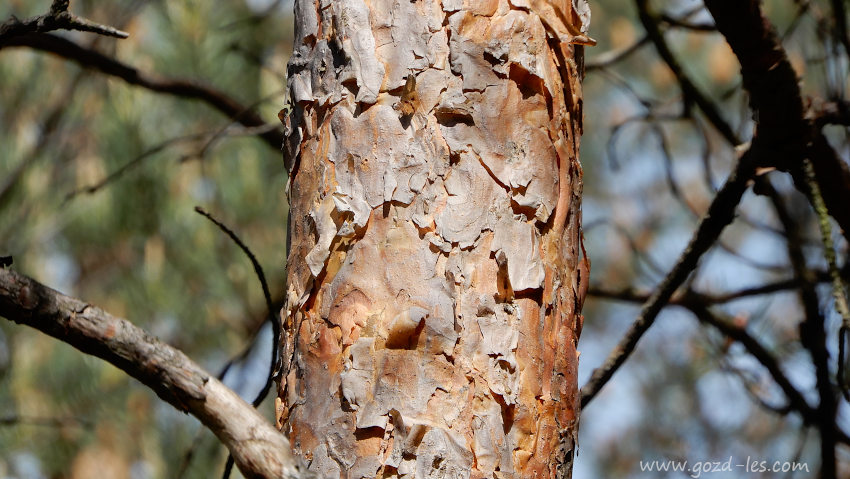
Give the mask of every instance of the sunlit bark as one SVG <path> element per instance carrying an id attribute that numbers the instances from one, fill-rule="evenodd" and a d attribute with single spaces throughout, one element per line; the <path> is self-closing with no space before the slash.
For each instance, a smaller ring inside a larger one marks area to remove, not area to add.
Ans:
<path id="1" fill-rule="evenodd" d="M 284 310 L 283 379 L 278 419 L 297 454 L 311 460 L 311 469 L 323 477 L 547 477 L 570 476 L 578 416 L 576 340 L 580 329 L 580 236 L 581 169 L 577 157 L 581 130 L 580 43 L 587 43 L 585 4 L 578 8 L 568 1 L 510 0 L 473 1 L 297 0 L 295 50 L 288 69 L 292 108 L 287 113 L 286 159 L 290 172 L 291 232 L 287 300 Z"/>

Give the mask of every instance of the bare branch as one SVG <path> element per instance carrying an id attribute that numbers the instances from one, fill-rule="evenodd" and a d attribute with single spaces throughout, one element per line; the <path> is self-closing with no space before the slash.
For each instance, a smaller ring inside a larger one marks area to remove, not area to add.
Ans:
<path id="1" fill-rule="evenodd" d="M 94 49 L 81 46 L 69 40 L 48 34 L 37 35 L 27 34 L 14 37 L 4 43 L 0 43 L 0 49 L 7 47 L 27 47 L 50 53 L 74 62 L 83 67 L 122 79 L 129 84 L 142 87 L 156 92 L 168 94 L 183 98 L 200 100 L 246 127 L 264 127 L 268 124 L 250 108 L 245 106 L 224 92 L 209 86 L 191 80 L 161 77 L 144 72 L 101 53 Z M 262 128 L 258 136 L 277 151 L 281 148 L 283 141 L 282 127 L 267 131 Z"/>
<path id="2" fill-rule="evenodd" d="M 649 0 L 636 0 L 640 20 L 647 32 L 648 37 L 655 47 L 659 55 L 668 66 L 678 81 L 684 97 L 684 106 L 686 112 L 692 103 L 697 105 L 709 121 L 722 136 L 733 146 L 741 145 L 741 140 L 728 123 L 721 115 L 716 105 L 701 91 L 685 72 L 678 60 L 673 54 L 660 29 L 656 18 L 649 12 Z"/>
<path id="3" fill-rule="evenodd" d="M 800 414 L 806 424 L 818 425 L 820 421 L 819 416 L 819 411 L 811 406 L 800 391 L 794 386 L 788 377 L 783 371 L 779 361 L 757 338 L 747 332 L 746 328 L 738 325 L 734 322 L 711 311 L 709 307 L 715 300 L 712 296 L 707 295 L 688 290 L 678 298 L 671 300 L 669 304 L 679 306 L 687 309 L 702 323 L 713 327 L 724 335 L 741 344 L 767 371 L 786 396 L 788 401 L 787 408 Z M 632 302 L 642 302 L 646 300 L 645 296 L 624 292 L 620 292 L 615 295 L 610 292 L 603 292 L 599 297 Z M 837 440 L 844 444 L 850 444 L 850 437 L 836 425 L 834 429 Z M 767 408 L 776 412 L 785 412 L 772 407 Z M 593 295 L 595 290 L 591 289 L 589 294 Z M 597 289 L 596 293 L 602 292 Z"/>
<path id="4" fill-rule="evenodd" d="M 722 319 L 710 312 L 700 295 L 693 293 L 687 293 L 682 304 L 691 311 L 701 322 L 711 325 L 727 336 L 738 342 L 763 365 L 785 394 L 789 402 L 790 407 L 800 413 L 806 423 L 824 427 L 831 432 L 833 438 L 845 444 L 850 443 L 850 439 L 837 425 L 834 420 L 824 419 L 821 415 L 820 406 L 816 408 L 811 407 L 803 395 L 790 381 L 782 370 L 781 366 L 774 356 L 754 337 L 747 332 L 745 328 L 738 326 L 732 321 Z"/>
<path id="5" fill-rule="evenodd" d="M 585 64 L 585 71 L 588 72 L 609 67 L 618 62 L 626 58 L 638 50 L 649 41 L 649 37 L 645 36 L 630 45 L 619 49 L 607 51 L 588 59 Z"/>
<path id="6" fill-rule="evenodd" d="M 796 277 L 729 292 L 711 294 L 699 293 L 701 300 L 707 304 L 712 305 L 722 304 L 749 297 L 771 294 L 783 291 L 799 288 L 801 284 Z M 631 302 L 646 302 L 651 294 L 638 292 L 630 288 L 615 290 L 591 286 L 588 292 L 589 296 L 598 298 Z M 826 283 L 832 281 L 832 273 L 828 271 L 818 271 L 813 275 L 818 283 Z M 850 273 L 850 268 L 847 265 L 839 272 L 842 278 L 847 278 Z M 669 302 L 671 304 L 682 305 L 682 299 L 674 296 Z"/>
<path id="7" fill-rule="evenodd" d="M 54 0 L 48 13 L 38 16 L 23 20 L 13 16 L 0 25 L 0 46 L 9 39 L 21 35 L 35 33 L 44 33 L 56 30 L 73 30 L 89 32 L 123 39 L 129 37 L 128 33 L 107 25 L 100 24 L 73 14 L 68 11 L 70 0 Z"/>
<path id="8" fill-rule="evenodd" d="M 581 390 L 581 406 L 586 406 L 630 356 L 642 335 L 650 328 L 658 314 L 669 301 L 674 293 L 695 269 L 700 258 L 716 241 L 725 227 L 733 221 L 735 210 L 748 186 L 748 182 L 755 172 L 755 159 L 759 156 L 751 148 L 741 158 L 736 169 L 714 199 L 693 237 L 674 267 L 667 275 L 643 307 L 638 317 L 624 336 L 602 365 L 594 370 L 591 377 Z"/>
<path id="9" fill-rule="evenodd" d="M 271 362 L 267 381 L 252 403 L 253 407 L 258 407 L 266 397 L 278 372 L 279 361 L 278 354 L 278 346 L 280 343 L 280 337 L 282 325 L 279 315 L 275 314 L 268 284 L 262 267 L 251 250 L 244 243 L 232 230 L 201 207 L 196 206 L 195 211 L 209 220 L 214 224 L 232 240 L 243 252 L 251 262 L 261 286 L 267 309 L 267 314 L 273 329 L 273 342 Z"/>
<path id="10" fill-rule="evenodd" d="M 768 197 L 772 202 L 779 218 L 786 231 L 788 255 L 794 271 L 795 277 L 800 283 L 799 294 L 805 316 L 800 328 L 800 341 L 809 352 L 815 367 L 816 385 L 820 400 L 817 409 L 816 424 L 820 433 L 821 445 L 821 478 L 828 479 L 836 477 L 836 466 L 835 447 L 836 443 L 835 426 L 837 407 L 830 376 L 829 363 L 829 355 L 824 320 L 819 307 L 819 301 L 812 272 L 806 265 L 806 259 L 801 246 L 800 226 L 784 203 L 782 198 L 766 179 L 758 184 L 755 191 Z"/>
<path id="11" fill-rule="evenodd" d="M 850 126 L 850 101 L 842 100 L 828 102 L 818 101 L 814 102 L 810 109 L 813 116 L 815 124 L 819 126 L 830 125 L 835 125 Z"/>
<path id="12" fill-rule="evenodd" d="M 288 441 L 250 405 L 178 350 L 171 347 L 126 320 L 114 317 L 96 307 L 77 299 L 66 296 L 27 277 L 6 269 L 0 269 L 0 315 L 17 323 L 30 326 L 67 343 L 85 353 L 99 357 L 121 369 L 155 391 L 160 397 L 180 410 L 194 415 L 227 446 L 243 474 L 251 478 L 287 478 L 298 477 L 298 471 L 290 452 Z"/>

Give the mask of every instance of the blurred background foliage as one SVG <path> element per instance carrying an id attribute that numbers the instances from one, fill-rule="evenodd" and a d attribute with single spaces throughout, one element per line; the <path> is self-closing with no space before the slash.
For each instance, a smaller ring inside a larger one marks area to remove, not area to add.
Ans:
<path id="1" fill-rule="evenodd" d="M 128 85 L 123 80 L 77 66 L 74 62 L 26 48 L 4 48 L 0 58 L 0 251 L 14 256 L 14 267 L 69 295 L 81 297 L 156 334 L 215 373 L 241 352 L 259 332 L 258 351 L 244 363 L 251 374 L 229 373 L 227 383 L 252 398 L 264 383 L 272 334 L 260 329 L 268 312 L 250 261 L 223 233 L 192 209 L 200 205 L 233 229 L 253 251 L 264 268 L 273 296 L 282 296 L 286 248 L 286 176 L 281 153 L 205 103 Z M 0 418 L 10 419 L 0 427 L 0 477 L 140 478 L 220 476 L 225 455 L 211 434 L 202 435 L 189 464 L 184 464 L 200 427 L 194 419 L 178 413 L 119 370 L 51 338 L 3 321 L 0 325 Z M 258 105 L 257 111 L 275 130 L 282 129 L 276 113 L 284 105 L 285 67 L 291 47 L 292 6 L 280 1 L 75 1 L 70 6 L 74 13 L 130 32 L 128 41 L 75 32 L 56 33 L 156 76 L 190 79 L 225 92 L 245 106 Z M 5 0 L 0 5 L 0 19 L 38 15 L 47 12 L 51 1 Z M 87 190 L 123 168 L 127 170 L 90 194 Z M 58 419 L 58 423 L 39 424 L 43 418 Z"/>
<path id="2" fill-rule="evenodd" d="M 137 87 L 55 56 L 25 48 L 0 49 L 0 254 L 14 254 L 14 268 L 67 294 L 84 299 L 144 327 L 214 372 L 248 351 L 225 380 L 250 400 L 263 383 L 271 340 L 262 293 L 248 259 L 217 228 L 192 210 L 201 205 L 237 232 L 264 266 L 274 301 L 282 300 L 286 245 L 286 175 L 279 150 L 204 103 Z M 684 112 L 677 80 L 649 42 L 632 0 L 590 0 L 593 12 L 590 34 L 600 43 L 586 51 L 584 163 L 584 225 L 594 288 L 585 306 L 580 385 L 603 360 L 638 313 L 640 303 L 609 299 L 619 291 L 648 292 L 672 266 L 732 165 L 737 154 L 694 107 Z M 762 368 L 746 351 L 675 306 L 666 309 L 625 367 L 583 413 L 575 477 L 685 477 L 640 472 L 639 460 L 674 459 L 725 461 L 728 457 L 807 462 L 811 472 L 787 477 L 812 477 L 820 459 L 817 434 L 796 415 L 771 412 L 762 403 L 779 405 L 783 396 Z M 0 478 L 200 478 L 220 476 L 225 450 L 193 419 L 177 412 L 118 370 L 39 333 L 0 321 Z M 74 13 L 130 32 L 130 39 L 119 40 L 71 31 L 57 34 L 156 76 L 191 79 L 222 91 L 256 110 L 271 130 L 281 130 L 276 113 L 284 105 L 285 67 L 291 47 L 292 4 L 278 0 L 165 1 L 161 0 L 77 1 L 70 6 Z M 752 124 L 736 60 L 721 36 L 697 27 L 713 23 L 698 1 L 668 0 L 649 3 L 672 50 L 696 85 L 710 96 L 740 139 L 751 138 Z M 694 275 L 689 286 L 703 293 L 724 294 L 790 277 L 784 237 L 768 200 L 747 193 L 736 220 Z M 844 99 L 848 88 L 847 71 L 827 33 L 831 20 L 828 0 L 764 1 L 808 95 Z M 794 290 L 766 296 L 744 297 L 714 305 L 714 311 L 744 325 L 779 358 L 792 382 L 814 402 L 814 368 L 799 342 L 798 325 L 803 315 Z M 825 268 L 813 213 L 785 175 L 772 173 L 775 187 L 788 199 L 801 226 L 812 268 Z M 50 0 L 5 0 L 0 6 L 0 19 L 46 13 Z M 827 289 L 820 289 L 829 331 L 836 332 L 838 322 Z M 831 144 L 847 159 L 849 146 L 845 129 L 830 131 Z M 839 449 L 840 468 L 849 475 L 847 449 Z M 849 427 L 846 403 L 841 403 L 839 425 Z M 840 257 L 846 257 L 847 244 L 839 242 Z"/>

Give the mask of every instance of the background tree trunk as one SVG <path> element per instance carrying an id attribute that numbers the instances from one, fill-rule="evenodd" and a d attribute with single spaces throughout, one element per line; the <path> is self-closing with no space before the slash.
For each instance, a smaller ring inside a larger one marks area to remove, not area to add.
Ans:
<path id="1" fill-rule="evenodd" d="M 295 51 L 289 65 L 290 102 L 285 155 L 290 172 L 291 204 L 287 302 L 284 310 L 283 379 L 277 418 L 290 438 L 295 453 L 311 461 L 311 469 L 323 477 L 569 477 L 578 418 L 576 341 L 581 327 L 580 230 L 581 169 L 577 159 L 582 105 L 576 51 L 586 41 L 586 5 L 582 2 L 527 0 L 476 1 L 296 0 Z"/>

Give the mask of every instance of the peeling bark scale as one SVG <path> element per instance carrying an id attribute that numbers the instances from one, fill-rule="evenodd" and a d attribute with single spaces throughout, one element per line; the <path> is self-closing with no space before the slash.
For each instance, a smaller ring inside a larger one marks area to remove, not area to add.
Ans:
<path id="1" fill-rule="evenodd" d="M 320 478 L 553 478 L 571 475 L 578 414 L 576 341 L 581 322 L 579 296 L 581 168 L 578 161 L 582 106 L 579 66 L 590 11 L 583 0 L 296 0 L 295 50 L 288 67 L 291 106 L 286 117 L 285 159 L 290 173 L 290 248 L 282 350 L 283 366 L 278 424 L 289 437 L 294 450 Z"/>

